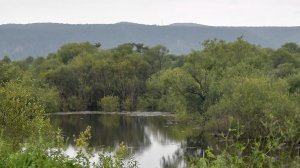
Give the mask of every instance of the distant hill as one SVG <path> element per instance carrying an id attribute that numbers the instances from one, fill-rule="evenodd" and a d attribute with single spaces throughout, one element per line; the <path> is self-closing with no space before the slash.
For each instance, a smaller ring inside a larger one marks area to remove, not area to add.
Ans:
<path id="1" fill-rule="evenodd" d="M 6 55 L 13 59 L 23 58 L 29 56 L 45 56 L 51 52 L 55 52 L 62 44 L 73 42 L 83 42 L 88 41 L 93 43 L 100 42 L 105 49 L 115 47 L 120 44 L 130 42 L 143 43 L 150 46 L 160 44 L 164 45 L 169 49 L 171 53 L 178 54 L 184 54 L 188 53 L 193 49 L 199 49 L 201 43 L 205 40 L 214 38 L 223 39 L 227 41 L 232 41 L 241 35 L 250 42 L 265 47 L 270 47 L 275 48 L 279 47 L 286 42 L 293 42 L 300 43 L 300 27 L 217 27 L 188 23 L 177 23 L 165 26 L 149 25 L 145 25 L 125 22 L 114 24 L 93 24 L 79 25 L 48 23 L 24 24 L 12 24 L 0 25 L 0 58 Z"/>

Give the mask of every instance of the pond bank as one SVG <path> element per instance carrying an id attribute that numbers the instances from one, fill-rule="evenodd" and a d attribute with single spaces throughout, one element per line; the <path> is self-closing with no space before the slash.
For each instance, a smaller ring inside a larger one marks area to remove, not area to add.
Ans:
<path id="1" fill-rule="evenodd" d="M 167 116 L 174 117 L 175 115 L 174 113 L 168 112 L 124 112 L 110 112 L 92 111 L 78 111 L 76 112 L 61 112 L 51 113 L 47 113 L 47 115 L 75 115 L 92 114 L 104 114 L 119 115 L 136 116 L 143 116 L 147 117 L 156 116 Z"/>

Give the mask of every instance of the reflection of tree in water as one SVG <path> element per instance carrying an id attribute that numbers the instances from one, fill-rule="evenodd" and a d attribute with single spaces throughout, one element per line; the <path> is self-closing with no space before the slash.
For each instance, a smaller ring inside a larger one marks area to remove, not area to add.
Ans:
<path id="1" fill-rule="evenodd" d="M 166 168 L 172 168 L 187 167 L 185 161 L 184 163 L 184 159 L 183 155 L 184 157 L 183 151 L 180 147 L 172 156 L 163 157 L 160 162 L 161 166 L 161 167 Z"/>
<path id="2" fill-rule="evenodd" d="M 91 132 L 92 134 L 92 138 L 90 142 L 91 146 L 96 147 L 106 146 L 115 147 L 122 142 L 126 144 L 130 147 L 132 147 L 133 152 L 142 151 L 146 148 L 151 144 L 150 140 L 148 136 L 145 132 L 145 126 L 151 126 L 151 128 L 155 128 L 155 130 L 151 131 L 156 136 L 160 135 L 162 141 L 166 141 L 168 138 L 168 134 L 164 131 L 160 131 L 163 129 L 166 122 L 166 118 L 162 117 L 139 117 L 120 115 L 64 115 L 62 116 L 51 116 L 52 123 L 62 129 L 65 136 L 70 138 L 70 143 L 73 144 L 73 135 L 78 136 L 81 131 L 83 131 L 89 124 L 92 128 Z"/>
<path id="3" fill-rule="evenodd" d="M 179 124 L 174 121 L 171 117 L 166 120 L 158 120 L 155 118 L 150 118 L 149 116 L 148 120 L 151 121 L 147 126 L 151 132 L 161 144 L 180 143 L 180 148 L 175 151 L 172 155 L 162 157 L 160 161 L 161 167 L 168 168 L 187 167 L 186 162 L 185 164 L 185 159 L 195 156 L 203 156 L 204 149 L 206 149 L 209 143 L 206 141 L 206 137 L 203 132 L 199 132 L 199 130 L 195 130 L 196 125 L 186 124 Z"/>
<path id="4" fill-rule="evenodd" d="M 208 146 L 215 145 L 215 144 L 214 140 L 212 140 L 208 137 L 212 137 L 209 134 L 202 132 L 199 133 L 195 133 L 195 134 L 191 136 L 187 136 L 183 142 L 182 140 L 181 146 L 172 156 L 164 157 L 161 160 L 161 167 L 168 168 L 187 167 L 185 160 L 189 160 L 194 157 L 203 157 Z"/>
<path id="5" fill-rule="evenodd" d="M 152 134 L 158 142 L 159 142 L 164 145 L 167 144 L 178 143 L 182 141 L 184 139 L 179 139 L 174 136 L 173 135 L 173 129 L 174 131 L 173 122 L 173 118 L 167 117 L 162 117 L 159 119 L 156 117 L 147 117 L 147 121 L 148 123 L 146 129 L 147 127 L 148 132 Z"/>
<path id="6" fill-rule="evenodd" d="M 181 142 L 187 138 L 185 137 L 191 136 L 195 134 L 195 129 L 193 129 L 197 126 L 190 124 L 182 124 L 176 123 L 175 118 L 171 117 L 162 117 L 162 119 L 158 120 L 154 117 L 148 117 L 147 119 L 149 122 L 148 126 L 152 132 L 157 134 L 158 140 L 162 144 L 167 144 L 177 142 L 177 143 Z"/>
<path id="7" fill-rule="evenodd" d="M 205 137 L 203 133 L 198 134 L 200 135 L 194 136 L 190 136 L 186 138 L 186 142 L 182 148 L 186 149 L 185 150 L 185 157 L 189 159 L 189 158 L 194 157 L 203 157 L 204 155 L 204 151 L 207 149 L 208 145 L 207 139 Z"/>
<path id="8" fill-rule="evenodd" d="M 141 118 L 124 116 L 122 115 L 68 115 L 64 116 L 52 116 L 53 123 L 62 129 L 66 137 L 70 137 L 70 143 L 73 144 L 73 135 L 78 136 L 81 131 L 83 131 L 89 124 L 92 128 L 91 131 L 92 137 L 89 144 L 93 147 L 111 146 L 110 147 L 114 148 L 122 142 L 126 144 L 130 147 L 136 147 L 132 149 L 140 149 L 150 145 L 149 138 L 145 136 L 144 131 L 144 125 L 146 124 Z"/>
<path id="9" fill-rule="evenodd" d="M 165 145 L 176 143 L 181 143 L 180 148 L 171 156 L 163 157 L 160 162 L 162 167 L 181 167 L 185 167 L 185 163 L 183 158 L 190 158 L 194 156 L 203 156 L 203 150 L 207 149 L 207 145 L 214 148 L 216 141 L 210 134 L 205 134 L 194 129 L 196 127 L 187 123 L 182 125 L 175 123 L 173 118 L 154 116 L 156 117 L 149 117 L 118 115 L 107 115 L 102 114 L 98 115 L 73 115 L 51 116 L 52 123 L 62 129 L 65 136 L 70 138 L 70 143 L 73 144 L 73 135 L 78 136 L 80 132 L 84 130 L 89 124 L 92 128 L 91 133 L 93 134 L 90 143 L 92 147 L 110 147 L 114 148 L 122 142 L 129 146 L 132 152 L 136 153 L 141 153 L 147 149 L 151 144 L 150 136 L 153 136 L 160 144 Z"/>

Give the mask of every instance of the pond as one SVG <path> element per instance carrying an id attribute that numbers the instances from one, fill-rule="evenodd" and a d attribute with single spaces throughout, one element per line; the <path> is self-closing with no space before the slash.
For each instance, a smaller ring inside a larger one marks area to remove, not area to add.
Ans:
<path id="1" fill-rule="evenodd" d="M 213 142 L 213 138 L 202 133 L 197 127 L 186 124 L 177 124 L 173 116 L 167 113 L 126 113 L 122 114 L 114 113 L 90 113 L 76 113 L 60 113 L 50 116 L 52 124 L 62 129 L 64 136 L 69 137 L 69 146 L 66 152 L 71 156 L 74 152 L 74 148 L 73 135 L 78 136 L 80 132 L 85 130 L 87 126 L 91 126 L 91 131 L 92 137 L 89 144 L 97 150 L 99 150 L 104 147 L 116 148 L 122 142 L 128 146 L 130 151 L 134 156 L 135 160 L 137 160 L 139 167 L 146 168 L 173 167 L 186 167 L 186 163 L 184 157 L 195 156 L 202 156 L 205 148 Z"/>

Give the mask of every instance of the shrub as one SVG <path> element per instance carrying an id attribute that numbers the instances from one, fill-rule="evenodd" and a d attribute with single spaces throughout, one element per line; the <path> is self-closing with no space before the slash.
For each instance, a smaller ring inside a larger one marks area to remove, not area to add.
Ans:
<path id="1" fill-rule="evenodd" d="M 17 144 L 23 141 L 28 137 L 36 135 L 38 131 L 47 126 L 48 124 L 44 119 L 43 115 L 44 113 L 44 106 L 42 102 L 36 97 L 30 88 L 24 87 L 17 82 L 8 82 L 5 87 L 0 87 L 0 118 L 1 120 L 0 125 L 3 132 L 4 138 L 9 139 L 14 143 Z"/>
<path id="2" fill-rule="evenodd" d="M 123 103 L 123 107 L 125 111 L 133 111 L 135 109 L 133 101 L 131 97 L 127 97 L 125 101 Z"/>
<path id="3" fill-rule="evenodd" d="M 274 82 L 271 78 L 252 77 L 250 78 L 239 78 L 237 83 L 231 82 L 234 86 L 229 90 L 230 86 L 225 88 L 229 91 L 224 92 L 224 94 L 220 101 L 209 109 L 210 114 L 214 114 L 212 121 L 213 120 L 226 120 L 227 117 L 227 123 L 229 123 L 229 118 L 233 118 L 236 123 L 241 123 L 243 126 L 243 132 L 247 135 L 254 137 L 260 136 L 264 136 L 264 134 L 268 133 L 268 129 L 265 129 L 262 123 L 266 122 L 270 123 L 277 120 L 278 125 L 280 125 L 282 130 L 289 128 L 285 120 L 285 118 L 293 119 L 293 121 L 297 121 L 297 114 L 298 112 L 295 103 L 291 99 L 288 94 L 288 87 L 284 81 L 280 81 Z M 226 125 L 220 126 L 224 129 L 228 129 L 228 125 L 224 124 Z"/>
<path id="4" fill-rule="evenodd" d="M 119 103 L 119 98 L 116 96 L 106 96 L 104 97 L 100 100 L 98 105 L 100 105 L 103 111 L 110 112 L 119 111 L 120 104 Z"/>

